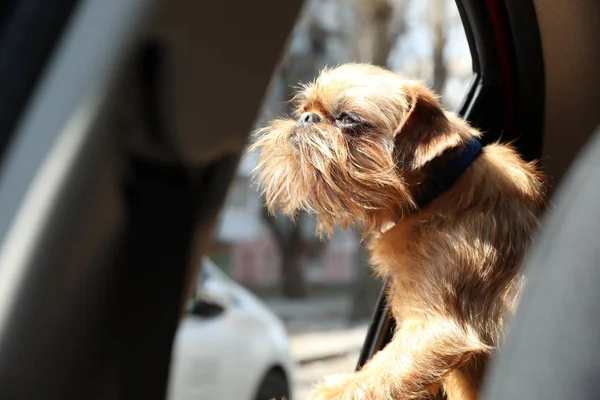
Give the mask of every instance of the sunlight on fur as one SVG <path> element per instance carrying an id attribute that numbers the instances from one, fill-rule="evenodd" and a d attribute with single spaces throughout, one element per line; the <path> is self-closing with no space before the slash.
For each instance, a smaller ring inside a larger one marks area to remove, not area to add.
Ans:
<path id="1" fill-rule="evenodd" d="M 525 163 L 511 146 L 497 143 L 486 146 L 450 188 L 421 209 L 415 198 L 433 171 L 453 161 L 467 142 L 482 135 L 453 113 L 443 110 L 436 95 L 419 82 L 411 81 L 378 67 L 362 64 L 347 64 L 336 68 L 324 70 L 314 82 L 304 85 L 293 101 L 296 108 L 294 118 L 278 119 L 255 133 L 250 151 L 260 149 L 256 177 L 271 212 L 280 212 L 293 217 L 301 210 L 317 214 L 317 233 L 327 235 L 336 227 L 353 225 L 362 228 L 368 238 L 373 268 L 379 275 L 392 277 L 388 297 L 399 328 L 392 341 L 358 372 L 325 379 L 310 399 L 425 399 L 441 387 L 449 399 L 477 399 L 487 362 L 500 343 L 506 319 L 515 310 L 524 280 L 519 268 L 528 245 L 537 228 L 545 200 L 544 179 L 534 163 Z"/>

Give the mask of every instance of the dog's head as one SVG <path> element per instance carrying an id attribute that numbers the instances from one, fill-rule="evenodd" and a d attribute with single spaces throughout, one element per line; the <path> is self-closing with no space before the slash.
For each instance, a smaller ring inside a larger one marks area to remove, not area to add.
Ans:
<path id="1" fill-rule="evenodd" d="M 285 214 L 293 216 L 300 210 L 316 212 L 319 231 L 330 232 L 335 225 L 362 224 L 367 232 L 381 229 L 382 225 L 395 219 L 414 207 L 412 180 L 431 161 L 448 149 L 456 146 L 466 139 L 464 130 L 454 128 L 455 117 L 446 115 L 434 94 L 418 82 L 406 80 L 391 72 L 375 66 L 363 64 L 346 64 L 336 68 L 324 70 L 314 82 L 303 87 L 293 100 L 295 107 L 295 117 L 275 120 L 254 134 L 251 150 L 261 148 L 257 172 L 258 180 L 265 195 L 267 205 L 272 212 L 278 207 Z"/>

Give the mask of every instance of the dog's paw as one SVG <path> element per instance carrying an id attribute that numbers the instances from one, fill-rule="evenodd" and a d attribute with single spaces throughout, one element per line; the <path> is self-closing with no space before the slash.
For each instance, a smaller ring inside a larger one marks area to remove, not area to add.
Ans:
<path id="1" fill-rule="evenodd" d="M 374 400 L 378 398 L 371 389 L 369 382 L 361 380 L 361 376 L 357 374 L 344 374 L 342 375 L 334 375 L 329 377 L 322 383 L 309 395 L 308 400 Z"/>

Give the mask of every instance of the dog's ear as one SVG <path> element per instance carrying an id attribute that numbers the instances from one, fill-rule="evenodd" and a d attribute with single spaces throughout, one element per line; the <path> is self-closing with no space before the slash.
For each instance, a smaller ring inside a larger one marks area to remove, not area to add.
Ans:
<path id="1" fill-rule="evenodd" d="M 405 94 L 408 98 L 409 108 L 395 133 L 395 155 L 401 169 L 418 170 L 445 151 L 460 144 L 461 136 L 452 126 L 435 94 L 425 87 L 417 83 L 410 83 L 405 88 Z"/>

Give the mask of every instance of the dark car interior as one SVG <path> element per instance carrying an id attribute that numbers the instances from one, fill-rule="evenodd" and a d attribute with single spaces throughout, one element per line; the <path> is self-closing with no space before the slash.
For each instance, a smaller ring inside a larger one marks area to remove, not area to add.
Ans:
<path id="1" fill-rule="evenodd" d="M 0 4 L 0 399 L 165 399 L 173 337 L 196 278 L 198 262 L 210 238 L 212 229 L 267 87 L 303 1 L 205 2 L 182 0 L 134 0 L 123 2 L 100 0 L 8 0 Z M 600 299 L 598 266 L 598 141 L 591 138 L 600 121 L 600 3 L 595 1 L 493 0 L 456 0 L 472 52 L 474 79 L 459 114 L 486 133 L 485 141 L 512 141 L 526 159 L 539 159 L 550 180 L 553 209 L 526 264 L 531 283 L 487 382 L 485 399 L 533 399 L 597 398 L 598 358 L 597 312 Z M 386 344 L 394 327 L 382 294 L 365 341 L 358 368 Z"/>

